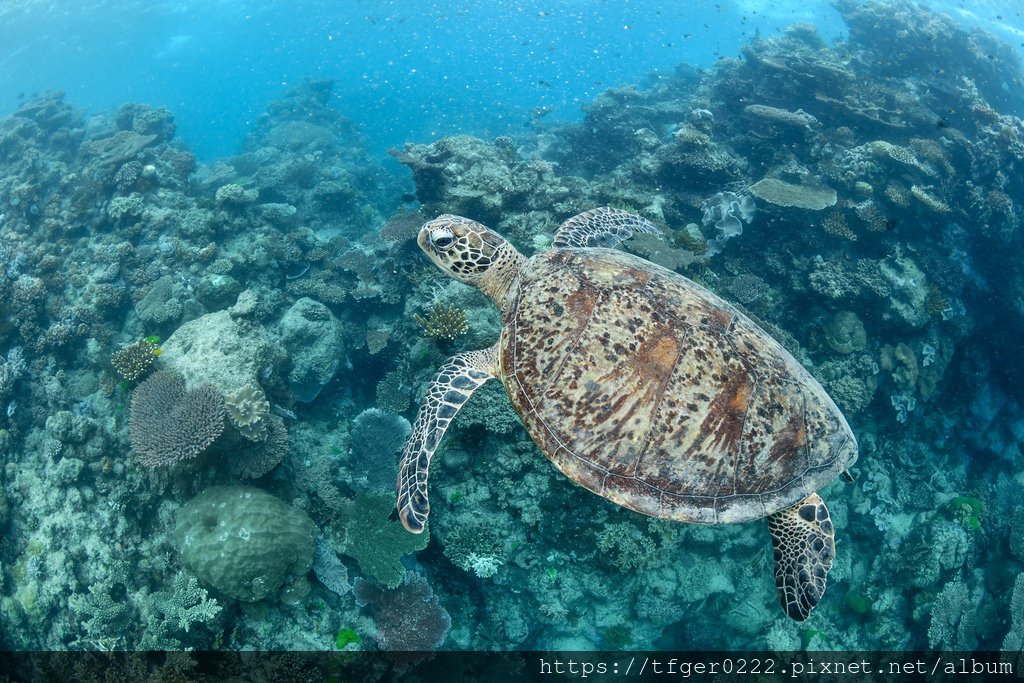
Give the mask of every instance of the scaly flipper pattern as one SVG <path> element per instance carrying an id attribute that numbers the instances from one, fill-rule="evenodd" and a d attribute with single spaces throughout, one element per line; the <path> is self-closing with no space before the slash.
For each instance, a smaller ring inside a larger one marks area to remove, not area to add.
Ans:
<path id="1" fill-rule="evenodd" d="M 812 493 L 795 505 L 768 516 L 768 524 L 773 543 L 777 592 L 782 608 L 789 617 L 797 621 L 804 621 L 825 593 L 827 576 L 835 556 L 834 530 L 829 513 L 822 499 L 816 493 Z"/>
<path id="2" fill-rule="evenodd" d="M 655 224 L 644 218 L 620 209 L 602 207 L 583 212 L 565 221 L 559 228 L 553 240 L 553 248 L 570 247 L 601 247 L 612 248 L 637 233 L 661 234 L 662 232 Z"/>
<path id="3" fill-rule="evenodd" d="M 404 527 L 414 533 L 422 533 L 429 511 L 427 486 L 429 463 L 452 420 L 474 391 L 496 375 L 497 357 L 497 345 L 486 349 L 457 354 L 446 361 L 439 369 L 428 389 L 418 413 L 401 458 L 397 483 L 397 505 L 399 516 Z"/>

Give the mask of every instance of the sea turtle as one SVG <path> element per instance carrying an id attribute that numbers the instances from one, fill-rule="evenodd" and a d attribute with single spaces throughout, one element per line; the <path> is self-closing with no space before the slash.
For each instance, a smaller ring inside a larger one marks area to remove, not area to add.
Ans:
<path id="1" fill-rule="evenodd" d="M 561 472 L 589 490 L 627 508 L 650 516 L 694 523 L 731 523 L 766 518 L 773 544 L 778 597 L 787 616 L 802 621 L 821 599 L 834 555 L 834 531 L 827 507 L 815 491 L 847 471 L 857 459 L 857 443 L 841 412 L 815 379 L 776 341 L 728 302 L 683 276 L 612 247 L 636 233 L 661 233 L 652 222 L 622 210 L 602 207 L 581 213 L 560 225 L 550 250 L 527 259 L 498 233 L 468 218 L 445 214 L 423 225 L 416 241 L 438 268 L 457 280 L 477 287 L 499 307 L 504 325 L 499 340 L 493 347 L 455 354 L 442 365 L 430 385 L 401 458 L 397 484 L 399 517 L 408 531 L 421 533 L 428 514 L 428 465 L 452 419 L 476 389 L 493 377 L 500 378 L 531 437 Z"/>

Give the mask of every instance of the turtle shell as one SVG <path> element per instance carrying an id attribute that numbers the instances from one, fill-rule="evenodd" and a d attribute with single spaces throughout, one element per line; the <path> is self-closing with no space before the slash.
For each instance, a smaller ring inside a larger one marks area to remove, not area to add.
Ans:
<path id="1" fill-rule="evenodd" d="M 533 439 L 560 471 L 586 488 L 625 507 L 652 516 L 699 523 L 739 522 L 763 517 L 792 505 L 833 480 L 857 460 L 857 444 L 845 418 L 817 381 L 772 337 L 723 299 L 685 277 L 627 253 L 599 248 L 564 248 L 538 255 L 524 263 L 500 342 L 500 372 L 512 401 Z"/>

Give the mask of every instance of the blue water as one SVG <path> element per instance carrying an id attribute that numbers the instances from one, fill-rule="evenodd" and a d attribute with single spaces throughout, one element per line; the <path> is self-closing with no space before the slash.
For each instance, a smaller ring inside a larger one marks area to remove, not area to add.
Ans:
<path id="1" fill-rule="evenodd" d="M 180 136 L 202 160 L 231 154 L 267 104 L 306 78 L 335 80 L 339 108 L 362 126 L 374 150 L 453 133 L 513 134 L 530 124 L 534 112 L 549 110 L 545 120 L 574 120 L 583 104 L 608 87 L 639 81 L 649 74 L 669 73 L 680 63 L 706 67 L 722 56 L 736 56 L 740 45 L 756 33 L 773 34 L 793 21 L 815 20 L 825 38 L 834 37 L 842 29 L 837 15 L 826 3 L 789 1 L 769 4 L 704 0 L 676 3 L 603 0 L 496 2 L 420 2 L 415 0 L 324 2 L 301 0 L 294 2 L 5 2 L 0 10 L 0 113 L 13 111 L 19 97 L 43 89 L 64 89 L 74 105 L 100 111 L 131 100 L 167 106 L 175 113 Z"/>

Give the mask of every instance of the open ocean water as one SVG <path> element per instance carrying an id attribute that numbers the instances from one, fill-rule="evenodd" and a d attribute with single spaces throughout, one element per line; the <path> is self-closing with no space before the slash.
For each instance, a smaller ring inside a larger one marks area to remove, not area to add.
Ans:
<path id="1" fill-rule="evenodd" d="M 977 652 L 1016 671 L 1024 641 L 1024 369 L 1019 358 L 1024 325 L 1024 9 L 1017 1 L 645 2 L 50 2 L 0 1 L 0 650 L 406 652 L 395 659 L 330 660 L 360 667 L 415 667 L 433 651 L 604 651 L 609 668 L 615 653 L 673 651 L 784 653 L 842 653 Z M 217 679 L 190 657 L 134 661 L 153 675 Z M 280 681 L 287 666 L 323 672 L 326 660 L 222 663 Z M 78 658 L 74 676 L 94 681 L 106 659 Z M 63 659 L 41 659 L 33 675 L 59 679 Z M 440 657 L 446 675 L 483 662 Z"/>

